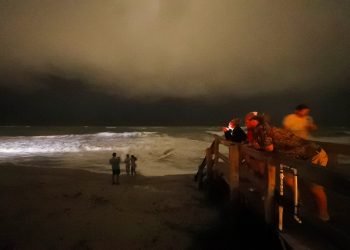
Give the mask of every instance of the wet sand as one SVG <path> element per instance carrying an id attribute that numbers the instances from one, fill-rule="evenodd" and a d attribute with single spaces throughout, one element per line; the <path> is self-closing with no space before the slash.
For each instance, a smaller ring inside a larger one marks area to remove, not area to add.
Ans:
<path id="1" fill-rule="evenodd" d="M 218 201 L 210 201 L 204 193 L 198 191 L 192 175 L 184 175 L 157 177 L 129 176 L 122 175 L 120 179 L 121 185 L 111 185 L 111 175 L 91 173 L 79 170 L 39 168 L 34 168 L 14 166 L 0 166 L 0 249 L 233 249 L 245 249 L 250 244 L 265 244 L 255 236 L 262 235 L 260 228 L 256 226 L 256 220 L 250 216 L 238 223 L 231 223 L 238 218 L 232 219 L 232 211 L 230 206 L 223 210 Z"/>

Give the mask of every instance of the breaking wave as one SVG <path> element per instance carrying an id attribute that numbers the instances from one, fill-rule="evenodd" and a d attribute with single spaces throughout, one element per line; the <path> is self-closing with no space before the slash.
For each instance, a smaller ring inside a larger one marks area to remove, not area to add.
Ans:
<path id="1" fill-rule="evenodd" d="M 103 132 L 93 134 L 86 134 L 78 135 L 74 134 L 66 135 L 33 136 L 0 137 L 0 157 L 8 156 L 6 154 L 27 154 L 60 153 L 84 152 L 93 151 L 107 151 L 117 149 L 119 148 L 115 145 L 122 140 L 136 138 L 144 138 L 150 136 L 155 136 L 158 134 L 154 132 L 125 132 L 121 133 Z"/>

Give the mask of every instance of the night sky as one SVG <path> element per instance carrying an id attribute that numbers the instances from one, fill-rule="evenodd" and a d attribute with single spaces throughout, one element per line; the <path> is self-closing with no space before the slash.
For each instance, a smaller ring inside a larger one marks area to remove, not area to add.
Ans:
<path id="1" fill-rule="evenodd" d="M 274 122 L 278 124 L 284 115 L 291 112 L 298 103 L 305 103 L 312 107 L 312 114 L 318 124 L 350 126 L 350 117 L 348 109 L 350 105 L 350 0 L 317 1 L 301 0 L 274 1 L 224 0 L 108 0 L 104 1 L 80 0 L 73 1 L 33 0 L 1 0 L 0 8 L 0 125 L 221 125 L 234 116 L 241 116 L 250 111 L 261 111 L 271 114 Z"/>

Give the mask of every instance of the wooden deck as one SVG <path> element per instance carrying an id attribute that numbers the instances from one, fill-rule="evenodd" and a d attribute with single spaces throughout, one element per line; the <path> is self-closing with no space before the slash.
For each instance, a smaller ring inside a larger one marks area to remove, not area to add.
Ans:
<path id="1" fill-rule="evenodd" d="M 343 166 L 339 168 L 338 159 L 339 155 L 350 155 L 350 145 L 345 145 L 319 142 L 329 155 L 329 164 L 326 168 L 314 165 L 304 161 L 289 159 L 275 153 L 261 152 L 251 148 L 247 145 L 231 143 L 216 135 L 211 147 L 207 149 L 206 160 L 209 181 L 221 178 L 228 184 L 232 201 L 237 201 L 238 196 L 244 201 L 244 205 L 251 209 L 264 218 L 266 224 L 274 228 L 278 233 L 283 243 L 295 249 L 350 249 L 350 220 L 348 214 L 350 210 L 350 175 L 344 169 L 350 166 Z M 323 186 L 326 190 L 331 220 L 326 222 L 319 219 L 316 215 L 312 197 L 308 194 L 306 186 L 311 183 L 315 183 Z M 287 171 L 294 175 L 295 190 L 289 190 L 284 183 L 283 177 Z"/>

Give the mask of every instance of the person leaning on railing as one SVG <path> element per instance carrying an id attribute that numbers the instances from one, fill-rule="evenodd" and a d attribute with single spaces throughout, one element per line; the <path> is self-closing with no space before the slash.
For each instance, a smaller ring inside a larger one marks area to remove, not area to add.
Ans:
<path id="1" fill-rule="evenodd" d="M 236 118 L 234 118 L 229 122 L 228 126 L 223 128 L 225 139 L 233 142 L 240 143 L 246 141 L 247 137 L 246 133 L 243 130 L 240 126 L 240 119 Z"/>
<path id="2" fill-rule="evenodd" d="M 253 126 L 253 140 L 252 144 L 255 149 L 271 152 L 273 151 L 281 153 L 291 158 L 299 159 L 309 161 L 317 165 L 326 166 L 328 162 L 328 157 L 326 152 L 320 146 L 313 142 L 304 139 L 297 136 L 288 130 L 271 126 L 268 122 L 266 122 L 263 115 L 258 115 L 251 118 Z M 327 201 L 327 197 L 323 187 L 314 183 L 312 183 L 310 187 L 311 192 L 315 198 L 317 205 L 319 218 L 325 221 L 329 221 L 329 217 Z M 294 185 L 292 176 L 286 175 L 285 179 L 288 186 L 292 186 Z"/>
<path id="3" fill-rule="evenodd" d="M 224 135 L 226 140 L 231 141 L 237 143 L 241 143 L 246 141 L 247 137 L 246 133 L 243 130 L 240 126 L 240 119 L 236 118 L 234 118 L 229 122 L 228 126 L 223 128 Z M 206 174 L 204 170 L 207 165 L 207 161 L 206 157 L 204 157 L 201 163 L 198 167 L 198 170 L 194 177 L 194 181 L 199 182 L 199 187 L 202 187 L 203 181 L 204 178 Z M 206 149 L 206 156 L 208 153 L 212 154 L 214 149 L 215 140 L 214 140 L 209 148 Z"/>

